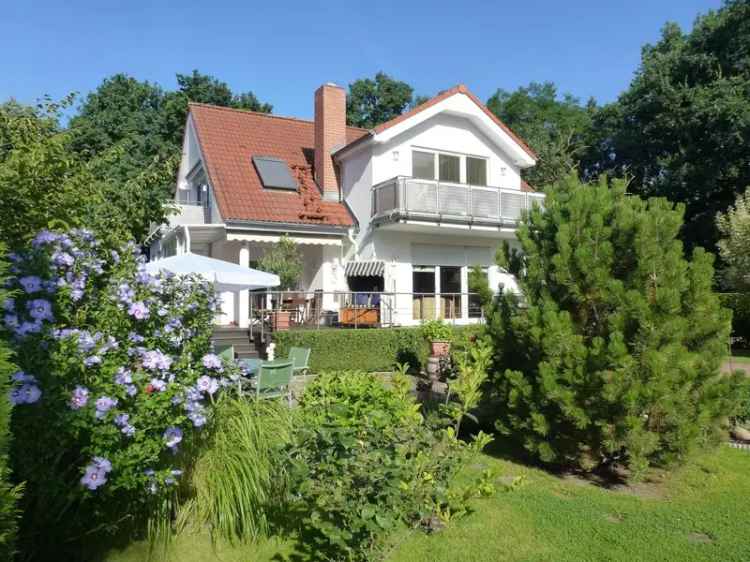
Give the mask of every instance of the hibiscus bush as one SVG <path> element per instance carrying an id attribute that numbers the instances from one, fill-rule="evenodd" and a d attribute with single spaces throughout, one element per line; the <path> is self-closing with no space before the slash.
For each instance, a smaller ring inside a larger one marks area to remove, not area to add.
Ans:
<path id="1" fill-rule="evenodd" d="M 159 511 L 162 515 L 191 457 L 185 453 L 201 439 L 202 428 L 210 422 L 213 397 L 238 374 L 209 351 L 212 322 L 217 303 L 211 286 L 198 277 L 149 275 L 137 248 L 131 244 L 115 251 L 104 247 L 86 230 L 64 234 L 42 231 L 25 252 L 12 255 L 12 297 L 5 299 L 3 325 L 15 349 L 20 370 L 14 374 L 10 398 L 13 404 L 14 454 L 16 477 L 27 482 L 24 535 L 27 546 L 40 543 L 34 533 L 45 533 L 45 544 L 60 544 L 50 533 L 64 534 L 66 543 L 99 529 L 116 530 Z"/>

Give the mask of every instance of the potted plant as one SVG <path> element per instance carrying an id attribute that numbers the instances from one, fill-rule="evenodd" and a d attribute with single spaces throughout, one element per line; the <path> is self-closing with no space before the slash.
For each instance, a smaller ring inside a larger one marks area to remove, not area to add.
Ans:
<path id="1" fill-rule="evenodd" d="M 425 338 L 430 342 L 431 350 L 431 355 L 437 357 L 444 357 L 448 355 L 450 350 L 452 331 L 449 325 L 440 320 L 433 320 L 422 323 L 422 332 Z"/>
<path id="2" fill-rule="evenodd" d="M 282 291 L 290 291 L 296 289 L 303 270 L 303 263 L 301 254 L 295 242 L 286 235 L 282 235 L 279 241 L 270 248 L 258 261 L 258 268 L 263 271 L 273 273 L 279 276 L 280 282 L 278 289 Z M 282 310 L 282 298 L 279 298 L 271 314 L 272 330 L 289 330 L 293 310 Z"/>

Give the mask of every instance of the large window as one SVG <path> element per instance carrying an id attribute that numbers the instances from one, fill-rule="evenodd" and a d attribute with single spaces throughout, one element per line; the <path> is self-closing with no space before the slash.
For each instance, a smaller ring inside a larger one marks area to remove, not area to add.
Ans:
<path id="1" fill-rule="evenodd" d="M 453 182 L 457 183 L 461 181 L 460 172 L 460 157 L 455 155 L 439 154 L 439 180 L 446 182 Z"/>
<path id="2" fill-rule="evenodd" d="M 423 320 L 435 319 L 435 266 L 414 266 L 413 268 L 413 318 Z"/>
<path id="3" fill-rule="evenodd" d="M 434 161 L 435 157 L 434 153 L 418 151 L 413 151 L 412 156 L 412 176 L 420 179 L 435 180 L 435 168 Z"/>
<path id="4" fill-rule="evenodd" d="M 481 185 L 479 186 L 487 185 L 487 160 L 482 158 L 466 157 L 466 183 L 473 185 Z"/>
<path id="5" fill-rule="evenodd" d="M 482 305 L 480 297 L 478 293 L 476 293 L 476 287 L 472 286 L 471 281 L 471 277 L 469 277 L 469 286 L 468 288 L 470 293 L 468 299 L 468 314 L 469 318 L 478 318 L 482 317 Z M 489 268 L 484 266 L 480 268 L 485 279 L 487 279 Z M 470 267 L 469 275 L 471 275 L 471 268 Z"/>
<path id="6" fill-rule="evenodd" d="M 458 183 L 462 182 L 472 185 L 488 185 L 488 161 L 484 158 L 418 150 L 413 150 L 412 155 L 412 176 L 419 179 L 432 180 L 438 180 L 444 182 Z"/>
<path id="7" fill-rule="evenodd" d="M 445 266 L 440 266 L 441 318 L 452 319 L 461 318 L 462 314 L 461 309 L 461 267 Z"/>

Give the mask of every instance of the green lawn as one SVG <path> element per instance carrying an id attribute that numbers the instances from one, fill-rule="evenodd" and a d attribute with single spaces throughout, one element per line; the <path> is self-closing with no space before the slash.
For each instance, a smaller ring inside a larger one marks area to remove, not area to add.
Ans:
<path id="1" fill-rule="evenodd" d="M 750 365 L 750 350 L 734 350 L 730 359 L 732 362 L 746 365 Z"/>
<path id="2" fill-rule="evenodd" d="M 475 501 L 476 511 L 438 534 L 429 536 L 414 532 L 402 535 L 388 559 L 393 562 L 474 561 L 636 561 L 640 560 L 679 561 L 719 560 L 726 561 L 750 561 L 750 541 L 747 535 L 750 510 L 750 452 L 723 447 L 712 453 L 703 454 L 670 476 L 654 475 L 651 481 L 630 489 L 610 490 L 573 478 L 561 478 L 538 469 L 485 455 L 472 471 L 491 466 L 499 476 L 527 475 L 527 485 L 513 492 L 498 492 L 495 497 Z M 289 559 L 295 550 L 293 541 L 271 541 L 259 545 L 234 548 L 219 544 L 214 552 L 206 536 L 191 536 L 178 539 L 169 558 L 185 562 L 209 560 L 262 562 Z M 147 550 L 144 544 L 136 544 L 121 552 L 112 552 L 108 559 L 113 562 L 133 562 L 145 559 Z"/>

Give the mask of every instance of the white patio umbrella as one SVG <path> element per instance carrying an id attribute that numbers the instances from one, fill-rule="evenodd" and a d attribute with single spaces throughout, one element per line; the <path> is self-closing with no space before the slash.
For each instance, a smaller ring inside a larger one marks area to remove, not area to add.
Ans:
<path id="1" fill-rule="evenodd" d="M 275 287 L 279 285 L 280 281 L 277 275 L 242 266 L 232 263 L 191 253 L 187 253 L 147 263 L 146 270 L 150 273 L 156 273 L 163 270 L 178 274 L 198 274 L 214 284 L 217 292 L 248 290 Z"/>

